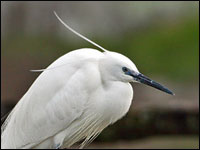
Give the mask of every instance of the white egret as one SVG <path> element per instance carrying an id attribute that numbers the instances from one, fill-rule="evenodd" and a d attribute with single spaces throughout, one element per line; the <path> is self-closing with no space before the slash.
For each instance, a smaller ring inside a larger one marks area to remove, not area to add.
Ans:
<path id="1" fill-rule="evenodd" d="M 34 70 L 42 72 L 11 112 L 1 128 L 1 148 L 22 149 L 28 149 L 35 148 L 39 149 L 43 148 L 47 149 L 54 148 L 69 148 L 80 140 L 84 140 L 79 147 L 82 148 L 88 144 L 98 136 L 104 128 L 122 118 L 129 110 L 133 96 L 133 90 L 129 82 L 136 82 L 143 83 L 173 95 L 171 91 L 140 73 L 133 62 L 129 58 L 118 53 L 109 51 L 78 33 L 71 28 L 60 19 L 55 12 L 56 16 L 64 26 L 79 36 L 101 49 L 103 52 L 94 49 L 88 48 L 79 49 L 68 53 L 54 61 L 48 68 L 40 70 Z"/>

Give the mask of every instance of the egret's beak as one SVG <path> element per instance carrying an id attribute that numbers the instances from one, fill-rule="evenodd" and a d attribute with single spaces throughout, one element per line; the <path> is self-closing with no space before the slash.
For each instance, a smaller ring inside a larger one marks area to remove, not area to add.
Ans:
<path id="1" fill-rule="evenodd" d="M 153 87 L 169 94 L 174 95 L 175 95 L 175 94 L 165 87 L 158 83 L 152 80 L 140 73 L 135 74 L 137 73 L 131 71 L 130 74 L 135 80 L 139 82 Z"/>

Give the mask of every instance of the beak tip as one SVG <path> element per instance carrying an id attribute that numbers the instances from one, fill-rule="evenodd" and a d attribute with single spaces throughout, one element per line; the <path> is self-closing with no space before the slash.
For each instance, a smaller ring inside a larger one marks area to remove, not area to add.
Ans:
<path id="1" fill-rule="evenodd" d="M 169 92 L 166 92 L 169 94 L 175 96 L 175 93 L 171 92 L 170 90 Z"/>

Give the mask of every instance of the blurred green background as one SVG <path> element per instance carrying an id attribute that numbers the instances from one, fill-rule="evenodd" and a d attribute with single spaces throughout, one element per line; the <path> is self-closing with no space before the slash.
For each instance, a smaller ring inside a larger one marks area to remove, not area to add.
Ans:
<path id="1" fill-rule="evenodd" d="M 115 124 L 105 129 L 102 133 L 89 148 L 173 148 L 199 148 L 198 138 L 199 140 L 199 2 L 102 2 L 8 2 L 2 1 L 1 4 L 1 101 L 1 113 L 2 115 L 14 106 L 32 84 L 39 74 L 30 72 L 29 70 L 45 68 L 56 59 L 68 52 L 77 49 L 85 47 L 96 48 L 81 39 L 63 27 L 56 18 L 53 13 L 54 9 L 71 27 L 99 44 L 109 50 L 119 52 L 129 57 L 136 65 L 140 72 L 165 85 L 175 93 L 174 97 L 143 85 L 133 84 L 135 94 L 131 108 L 128 114 L 122 119 Z"/>

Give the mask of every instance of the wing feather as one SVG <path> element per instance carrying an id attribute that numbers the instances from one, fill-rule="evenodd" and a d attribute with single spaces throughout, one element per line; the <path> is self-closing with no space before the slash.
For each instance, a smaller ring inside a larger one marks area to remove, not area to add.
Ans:
<path id="1" fill-rule="evenodd" d="M 43 72 L 41 74 L 32 85 L 25 95 L 21 99 L 15 107 L 7 119 L 2 127 L 2 132 L 1 139 L 2 148 L 31 148 L 35 146 L 45 140 L 53 136 L 59 132 L 67 128 L 72 122 L 80 117 L 84 113 L 85 105 L 90 95 L 88 91 L 87 82 L 90 79 L 87 75 L 89 70 L 84 67 L 88 65 L 94 65 L 95 63 L 88 64 L 85 60 L 98 61 L 98 59 L 102 57 L 102 53 L 96 50 L 88 49 L 81 49 L 69 53 L 63 56 L 58 59 L 53 63 Z M 56 68 L 56 66 L 61 66 L 65 66 Z M 90 70 L 92 67 L 90 66 Z M 55 69 L 48 69 L 53 68 Z"/>

